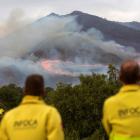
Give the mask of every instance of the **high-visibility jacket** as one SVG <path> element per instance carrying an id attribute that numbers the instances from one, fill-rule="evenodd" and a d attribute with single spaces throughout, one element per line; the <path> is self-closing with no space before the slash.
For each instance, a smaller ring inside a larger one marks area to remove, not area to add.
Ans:
<path id="1" fill-rule="evenodd" d="M 0 109 L 0 114 L 1 114 L 5 111 L 3 109 Z"/>
<path id="2" fill-rule="evenodd" d="M 104 104 L 103 111 L 103 117 L 102 122 L 104 126 L 105 129 L 110 137 L 110 140 L 140 140 L 140 87 L 137 85 L 125 85 L 120 89 L 119 93 L 107 99 Z"/>
<path id="3" fill-rule="evenodd" d="M 6 113 L 3 118 L 1 122 L 0 129 L 0 140 L 64 140 L 64 136 L 62 128 L 62 123 L 61 118 L 58 112 L 55 108 L 45 104 L 44 102 L 40 97 L 36 96 L 25 96 L 19 106 Z"/>

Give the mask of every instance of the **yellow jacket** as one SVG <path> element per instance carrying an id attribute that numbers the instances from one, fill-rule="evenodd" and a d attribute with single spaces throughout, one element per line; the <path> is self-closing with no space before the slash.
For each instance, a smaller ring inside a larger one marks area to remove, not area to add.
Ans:
<path id="1" fill-rule="evenodd" d="M 64 135 L 62 129 L 62 125 L 61 118 L 57 110 L 53 107 L 46 105 L 42 99 L 40 97 L 36 96 L 25 96 L 19 106 L 11 110 L 5 114 L 1 122 L 0 129 L 0 140 L 64 140 Z"/>
<path id="2" fill-rule="evenodd" d="M 105 129 L 110 136 L 110 140 L 140 140 L 140 87 L 137 85 L 125 85 L 127 86 L 123 86 L 120 90 L 119 93 L 107 99 L 104 104 L 103 113 L 103 117 L 102 122 L 105 128 Z"/>
<path id="3" fill-rule="evenodd" d="M 0 109 L 0 114 L 1 114 L 5 111 L 3 109 Z"/>

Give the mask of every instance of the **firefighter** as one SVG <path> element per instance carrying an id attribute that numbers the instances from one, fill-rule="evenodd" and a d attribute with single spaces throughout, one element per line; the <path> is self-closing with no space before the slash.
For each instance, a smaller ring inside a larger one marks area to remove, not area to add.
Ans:
<path id="1" fill-rule="evenodd" d="M 4 111 L 3 109 L 0 109 L 0 115 L 2 115 Z"/>
<path id="2" fill-rule="evenodd" d="M 57 109 L 44 103 L 43 98 L 45 94 L 43 77 L 39 75 L 32 75 L 27 78 L 27 79 L 25 83 L 25 87 L 24 92 L 25 96 L 19 106 L 11 110 L 4 115 L 0 126 L 0 140 L 64 140 L 64 136 L 62 128 L 62 123 L 60 115 L 57 110 Z"/>
<path id="3" fill-rule="evenodd" d="M 136 62 L 132 61 L 127 61 L 123 63 L 120 70 L 119 80 L 121 81 L 123 86 L 117 94 L 111 97 L 110 97 L 105 101 L 103 109 L 103 117 L 102 122 L 106 131 L 108 134 L 110 138 L 110 140 L 140 140 L 140 86 L 139 88 L 140 75 L 139 70 L 140 72 L 139 66 Z"/>

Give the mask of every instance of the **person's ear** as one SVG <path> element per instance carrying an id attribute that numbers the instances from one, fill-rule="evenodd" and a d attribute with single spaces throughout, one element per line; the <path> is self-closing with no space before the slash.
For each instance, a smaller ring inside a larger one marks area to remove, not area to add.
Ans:
<path id="1" fill-rule="evenodd" d="M 27 95 L 27 92 L 25 87 L 23 90 L 24 95 Z"/>
<path id="2" fill-rule="evenodd" d="M 46 91 L 47 90 L 43 89 L 42 96 L 43 99 L 45 96 Z"/>
<path id="3" fill-rule="evenodd" d="M 119 81 L 123 82 L 122 81 L 121 78 L 121 74 L 120 73 L 118 77 Z"/>

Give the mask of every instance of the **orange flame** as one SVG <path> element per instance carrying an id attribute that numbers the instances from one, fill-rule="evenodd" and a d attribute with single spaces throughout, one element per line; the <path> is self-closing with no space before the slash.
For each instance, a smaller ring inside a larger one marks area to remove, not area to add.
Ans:
<path id="1" fill-rule="evenodd" d="M 57 74 L 68 75 L 73 76 L 77 76 L 77 75 L 64 72 L 63 73 L 61 69 L 56 70 L 54 69 L 53 68 L 51 64 L 52 63 L 67 63 L 64 65 L 69 64 L 74 65 L 74 63 L 72 62 L 60 60 L 44 60 L 46 61 L 42 61 L 42 66 L 49 71 Z M 75 66 L 90 67 L 103 66 L 108 67 L 108 65 L 97 64 L 93 65 L 88 64 L 86 65 L 75 65 Z"/>

